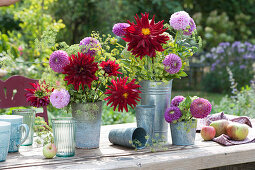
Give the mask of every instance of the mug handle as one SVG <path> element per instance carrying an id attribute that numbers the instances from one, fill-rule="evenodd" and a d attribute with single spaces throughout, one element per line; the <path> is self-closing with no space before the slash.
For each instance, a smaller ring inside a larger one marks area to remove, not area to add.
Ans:
<path id="1" fill-rule="evenodd" d="M 29 128 L 27 124 L 22 124 L 18 127 L 21 128 L 22 126 L 25 130 L 25 135 L 21 140 L 21 142 L 18 146 L 24 143 L 27 138 L 29 134 Z"/>

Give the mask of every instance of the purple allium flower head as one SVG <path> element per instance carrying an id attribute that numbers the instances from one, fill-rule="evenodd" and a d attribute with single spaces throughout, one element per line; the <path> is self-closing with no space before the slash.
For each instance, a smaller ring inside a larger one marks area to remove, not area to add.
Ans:
<path id="1" fill-rule="evenodd" d="M 180 102 L 181 102 L 186 98 L 182 96 L 176 96 L 172 99 L 171 103 L 171 107 L 172 106 L 178 107 Z"/>
<path id="2" fill-rule="evenodd" d="M 245 69 L 247 67 L 244 65 L 240 65 L 240 69 Z"/>
<path id="3" fill-rule="evenodd" d="M 130 25 L 127 23 L 118 23 L 114 25 L 112 31 L 115 35 L 121 37 L 126 33 L 125 28 L 129 27 Z"/>
<path id="4" fill-rule="evenodd" d="M 58 108 L 59 109 L 64 107 L 67 106 L 70 100 L 70 96 L 68 91 L 64 89 L 61 89 L 60 91 L 56 89 L 55 89 L 50 96 L 50 101 L 54 107 Z"/>
<path id="5" fill-rule="evenodd" d="M 174 54 L 171 54 L 167 55 L 162 63 L 163 63 L 165 67 L 165 71 L 166 71 L 171 74 L 175 74 L 175 73 L 179 72 L 182 66 L 182 61 L 180 57 L 178 55 Z"/>
<path id="6" fill-rule="evenodd" d="M 202 98 L 197 98 L 199 99 L 196 99 L 192 102 L 190 107 L 190 111 L 193 117 L 198 118 L 203 118 L 207 116 L 211 113 L 212 107 L 211 103 L 206 99 Z"/>
<path id="7" fill-rule="evenodd" d="M 196 29 L 196 25 L 193 19 L 191 17 L 190 20 L 189 24 L 190 28 L 186 31 L 183 32 L 184 35 L 189 35 L 187 36 L 192 35 L 192 32 Z"/>
<path id="8" fill-rule="evenodd" d="M 178 120 L 182 115 L 181 110 L 177 107 L 173 106 L 171 107 L 166 109 L 164 116 L 166 121 L 169 123 L 173 122 L 174 120 Z"/>
<path id="9" fill-rule="evenodd" d="M 65 70 L 62 69 L 67 65 L 69 64 L 69 59 L 68 55 L 65 51 L 59 50 L 57 51 L 55 51 L 50 55 L 49 64 L 53 71 L 60 73 L 61 73 Z"/>
<path id="10" fill-rule="evenodd" d="M 218 46 L 222 46 L 220 47 L 226 48 L 230 46 L 230 43 L 228 42 L 222 42 L 218 44 L 220 45 Z"/>
<path id="11" fill-rule="evenodd" d="M 231 66 L 235 63 L 232 61 L 230 63 L 229 61 L 229 66 Z"/>
<path id="12" fill-rule="evenodd" d="M 89 54 L 91 56 L 95 56 L 97 52 L 101 47 L 100 42 L 96 39 L 91 37 L 87 37 L 85 38 L 80 41 L 80 45 L 82 48 L 82 52 L 85 54 Z"/>
<path id="13" fill-rule="evenodd" d="M 187 12 L 183 11 L 178 11 L 180 12 L 175 12 L 175 13 L 171 15 L 169 23 L 170 23 L 170 27 L 171 26 L 176 30 L 185 30 L 186 28 L 190 23 L 190 18 L 191 18 Z"/>

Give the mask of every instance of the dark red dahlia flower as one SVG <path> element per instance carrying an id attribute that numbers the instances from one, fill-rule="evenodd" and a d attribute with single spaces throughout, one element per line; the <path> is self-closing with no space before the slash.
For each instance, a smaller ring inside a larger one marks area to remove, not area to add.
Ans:
<path id="1" fill-rule="evenodd" d="M 111 95 L 104 99 L 106 101 L 108 100 L 107 106 L 108 105 L 112 102 L 111 107 L 114 106 L 114 112 L 116 109 L 118 105 L 118 111 L 124 112 L 123 111 L 123 107 L 128 112 L 127 104 L 128 105 L 130 105 L 134 110 L 134 108 L 137 104 L 137 101 L 140 101 L 139 93 L 141 93 L 141 91 L 137 89 L 141 86 L 137 84 L 135 84 L 135 79 L 134 79 L 129 83 L 127 83 L 128 76 L 123 78 L 117 78 L 117 80 L 116 82 L 113 78 L 112 81 L 111 80 L 112 84 L 106 91 L 105 94 L 107 94 Z"/>
<path id="2" fill-rule="evenodd" d="M 83 90 L 85 85 L 86 85 L 90 88 L 91 88 L 91 84 L 93 81 L 98 79 L 95 75 L 95 74 L 98 69 L 98 63 L 96 62 L 94 62 L 94 57 L 91 56 L 87 54 L 79 53 L 79 51 L 77 56 L 76 57 L 73 53 L 69 59 L 71 63 L 63 68 L 64 70 L 63 74 L 66 74 L 64 80 L 67 81 L 67 85 L 71 84 L 73 85 L 75 90 L 79 90 L 79 86 L 82 85 Z"/>
<path id="3" fill-rule="evenodd" d="M 100 65 L 105 72 L 106 74 L 107 72 L 108 76 L 117 76 L 117 74 L 123 74 L 120 72 L 118 72 L 119 67 L 120 69 L 119 64 L 116 64 L 115 61 L 108 60 L 107 62 L 103 61 Z"/>
<path id="4" fill-rule="evenodd" d="M 46 106 L 50 103 L 49 96 L 49 92 L 50 92 L 54 89 L 50 90 L 49 90 L 47 85 L 46 85 L 44 81 L 42 84 L 40 84 L 37 82 L 35 83 L 29 83 L 34 87 L 31 89 L 26 89 L 24 90 L 28 92 L 24 95 L 26 96 L 26 101 L 30 103 L 31 106 L 38 107 Z"/>
<path id="5" fill-rule="evenodd" d="M 148 18 L 149 14 L 148 13 L 142 14 L 141 20 L 136 13 L 136 15 L 135 19 L 137 24 L 132 23 L 129 21 L 127 22 L 131 25 L 130 26 L 126 28 L 126 32 L 123 39 L 124 41 L 129 42 L 128 45 L 128 51 L 131 51 L 133 55 L 134 55 L 141 58 L 146 55 L 150 56 L 151 57 L 155 57 L 156 53 L 156 51 L 164 51 L 161 44 L 166 44 L 166 41 L 170 40 L 169 39 L 169 37 L 162 34 L 168 29 L 163 29 L 163 24 L 164 20 L 161 21 L 157 23 L 154 22 L 155 14 L 150 22 Z"/>

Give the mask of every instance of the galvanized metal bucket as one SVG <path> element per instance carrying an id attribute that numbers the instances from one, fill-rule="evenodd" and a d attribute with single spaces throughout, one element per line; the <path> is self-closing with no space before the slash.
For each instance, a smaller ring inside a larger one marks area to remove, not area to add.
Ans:
<path id="1" fill-rule="evenodd" d="M 144 148 L 147 141 L 145 135 L 146 137 L 146 132 L 143 128 L 139 127 L 137 128 L 133 127 L 133 128 L 112 129 L 109 134 L 108 138 L 110 142 L 114 144 L 131 148 L 143 149 Z"/>
<path id="2" fill-rule="evenodd" d="M 159 82 L 147 81 L 143 81 L 140 83 L 141 87 L 140 89 L 142 93 L 141 94 L 141 105 L 155 105 L 155 114 L 154 123 L 153 138 L 155 139 L 159 139 L 165 142 L 168 142 L 168 123 L 165 121 L 164 116 L 165 111 L 170 104 L 171 96 L 172 84 L 172 80 L 167 83 Z"/>
<path id="3" fill-rule="evenodd" d="M 195 119 L 191 121 L 193 122 L 188 122 L 184 121 L 175 123 L 170 123 L 171 134 L 172 140 L 172 144 L 175 145 L 194 145 L 196 133 L 197 120 Z"/>
<path id="4" fill-rule="evenodd" d="M 99 146 L 100 136 L 101 123 L 102 111 L 102 101 L 99 101 L 95 103 L 85 103 L 87 104 L 76 103 L 72 104 L 72 113 L 73 117 L 76 121 L 75 139 L 77 148 L 91 149 L 100 147 Z"/>
<path id="5" fill-rule="evenodd" d="M 152 144 L 152 138 L 154 130 L 154 125 L 155 109 L 155 105 L 137 105 L 135 109 L 136 117 L 137 127 L 141 127 L 145 129 L 146 133 L 146 134 L 149 138 L 148 139 L 148 144 Z"/>

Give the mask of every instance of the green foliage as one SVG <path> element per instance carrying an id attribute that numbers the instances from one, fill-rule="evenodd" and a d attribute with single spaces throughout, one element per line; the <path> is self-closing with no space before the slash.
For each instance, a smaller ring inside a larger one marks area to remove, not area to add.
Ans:
<path id="1" fill-rule="evenodd" d="M 218 105 L 214 105 L 214 113 L 217 113 L 223 111 L 227 114 L 231 114 L 241 116 L 247 116 L 253 118 L 255 118 L 254 109 L 255 111 L 255 88 L 254 83 L 251 87 L 247 86 L 243 88 L 242 89 L 241 91 L 237 91 L 235 96 L 224 96 Z"/>
<path id="2" fill-rule="evenodd" d="M 35 131 L 37 138 L 36 136 L 35 142 L 40 145 L 43 144 L 43 146 L 44 146 L 49 143 L 54 143 L 53 133 L 52 132 L 52 128 L 48 126 L 46 122 L 42 120 L 44 119 L 40 117 L 36 117 L 35 120 L 34 133 Z"/>
<path id="3" fill-rule="evenodd" d="M 194 102 L 192 101 L 198 98 L 197 96 L 193 96 L 193 97 L 188 96 L 181 102 L 180 102 L 178 107 L 181 111 L 182 115 L 178 120 L 179 121 L 177 122 L 186 121 L 190 121 L 192 120 L 192 116 L 190 110 L 191 103 Z M 175 123 L 178 121 L 174 121 L 176 122 L 172 122 Z"/>
<path id="4" fill-rule="evenodd" d="M 113 108 L 106 105 L 106 102 L 102 102 L 105 104 L 103 104 L 102 119 L 102 124 L 105 125 L 117 124 L 126 123 L 130 123 L 135 122 L 135 111 L 130 107 L 128 107 L 129 112 L 125 112 L 125 111 L 122 112 L 114 111 Z"/>
<path id="5" fill-rule="evenodd" d="M 189 1 L 191 0 L 183 0 L 182 3 L 185 9 L 189 10 L 189 13 L 194 14 L 193 17 L 195 20 L 198 27 L 198 32 L 202 37 L 205 43 L 203 48 L 208 50 L 212 47 L 216 46 L 220 42 L 225 41 L 229 41 L 231 42 L 235 40 L 244 41 L 248 40 L 253 43 L 255 43 L 254 32 L 255 34 L 255 29 L 253 26 L 255 21 L 251 19 L 255 16 L 255 0 L 230 0 L 226 1 L 218 0 L 211 1 L 195 0 Z"/>
<path id="6" fill-rule="evenodd" d="M 242 116 L 247 116 L 253 118 L 255 118 L 254 110 L 255 108 L 255 82 L 253 81 L 251 81 L 251 85 L 249 86 L 242 87 L 242 89 L 240 91 L 236 89 L 237 85 L 234 78 L 233 79 L 233 74 L 229 68 L 228 68 L 229 80 L 231 84 L 232 94 L 231 96 L 226 96 L 221 99 L 220 103 L 214 106 L 213 112 L 216 113 L 223 111 L 227 114 Z"/>
<path id="7" fill-rule="evenodd" d="M 148 12 L 151 14 L 157 14 L 157 20 L 169 19 L 171 14 L 182 9 L 180 2 L 176 1 L 160 0 L 146 1 L 148 0 L 109 0 L 105 1 L 99 0 L 61 0 L 61 3 L 54 3 L 54 5 L 51 9 L 51 13 L 58 19 L 62 19 L 66 27 L 59 35 L 58 37 L 60 41 L 64 41 L 69 44 L 78 43 L 82 37 L 85 37 L 89 33 L 95 30 L 97 31 L 99 30 L 105 33 L 112 33 L 112 28 L 114 24 L 121 21 L 126 22 L 128 18 L 130 21 L 134 21 L 133 15 Z"/>

